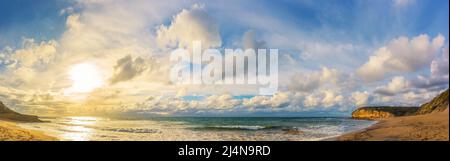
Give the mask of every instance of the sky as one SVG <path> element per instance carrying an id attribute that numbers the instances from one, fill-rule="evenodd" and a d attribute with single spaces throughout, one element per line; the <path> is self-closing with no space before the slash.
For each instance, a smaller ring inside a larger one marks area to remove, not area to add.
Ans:
<path id="1" fill-rule="evenodd" d="M 447 88 L 449 81 L 449 25 L 449 0 L 441 0 L 286 0 L 275 1 L 261 0 L 200 1 L 102 0 L 13 0 L 0 2 L 0 100 L 10 107 L 24 113 L 44 115 L 88 115 L 145 117 L 150 116 L 347 116 L 357 107 L 383 105 L 416 106 L 426 102 Z M 279 49 L 279 89 L 272 95 L 259 95 L 254 86 L 230 85 L 203 86 L 173 84 L 170 80 L 170 52 L 177 48 L 189 48 L 190 44 L 198 39 L 205 48 L 227 49 L 248 48 Z"/>

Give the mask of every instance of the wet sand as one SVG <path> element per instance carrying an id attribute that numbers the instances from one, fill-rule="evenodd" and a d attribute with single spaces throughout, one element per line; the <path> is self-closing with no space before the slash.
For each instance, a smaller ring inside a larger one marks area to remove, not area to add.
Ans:
<path id="1" fill-rule="evenodd" d="M 0 120 L 0 141 L 53 141 L 57 140 L 56 138 L 48 136 L 45 135 L 41 132 L 30 130 L 23 129 L 17 126 L 16 126 L 15 122 Z"/>
<path id="2" fill-rule="evenodd" d="M 334 138 L 327 140 L 348 141 L 449 141 L 449 113 L 448 109 L 442 112 L 423 115 L 411 116 L 397 117 L 380 120 L 374 125 L 363 130 L 347 134 Z"/>

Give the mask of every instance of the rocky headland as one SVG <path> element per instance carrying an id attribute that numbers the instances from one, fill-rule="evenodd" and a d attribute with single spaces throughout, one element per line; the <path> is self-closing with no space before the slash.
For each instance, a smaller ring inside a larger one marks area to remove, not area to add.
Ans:
<path id="1" fill-rule="evenodd" d="M 42 122 L 37 116 L 20 114 L 20 113 L 14 111 L 5 106 L 1 101 L 0 103 L 0 141 L 44 141 L 57 140 L 56 138 L 45 135 L 43 133 L 36 131 L 23 129 L 17 126 L 16 123 L 21 122 L 28 122 L 26 123 L 33 122 Z"/>
<path id="2" fill-rule="evenodd" d="M 362 119 L 379 120 L 379 122 L 374 125 L 363 130 L 347 134 L 332 139 L 330 140 L 353 141 L 449 141 L 449 91 L 448 89 L 437 96 L 429 102 L 423 104 L 419 107 L 365 107 L 359 108 L 352 113 L 352 117 L 356 119 Z"/>

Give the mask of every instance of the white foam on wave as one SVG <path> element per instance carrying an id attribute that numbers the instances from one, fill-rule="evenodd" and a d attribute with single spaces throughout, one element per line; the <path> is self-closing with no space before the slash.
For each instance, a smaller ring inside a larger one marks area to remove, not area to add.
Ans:
<path id="1" fill-rule="evenodd" d="M 212 126 L 210 127 L 216 128 L 231 129 L 239 129 L 254 130 L 259 130 L 267 128 L 263 126 L 258 126 L 254 125 L 256 126 L 248 125 L 225 125 L 223 126 Z"/>
<path id="2" fill-rule="evenodd" d="M 304 126 L 292 127 L 287 127 L 288 129 L 299 131 L 299 133 L 293 134 L 289 134 L 285 131 L 285 127 L 281 128 L 269 126 L 251 125 L 219 125 L 206 127 L 206 130 L 192 130 L 192 127 L 199 127 L 192 124 L 184 123 L 179 121 L 175 122 L 165 121 L 139 120 L 118 120 L 96 119 L 73 120 L 65 118 L 53 118 L 45 121 L 51 121 L 47 123 L 26 123 L 18 125 L 24 128 L 42 131 L 47 134 L 64 140 L 153 140 L 157 141 L 170 140 L 185 140 L 190 141 L 201 140 L 205 141 L 222 140 L 228 141 L 239 140 L 256 140 L 269 141 L 286 140 L 309 141 L 321 140 L 342 135 L 342 134 L 368 127 L 375 122 L 371 122 L 355 121 L 351 123 L 347 122 L 334 125 L 311 122 L 311 124 L 306 123 Z"/>

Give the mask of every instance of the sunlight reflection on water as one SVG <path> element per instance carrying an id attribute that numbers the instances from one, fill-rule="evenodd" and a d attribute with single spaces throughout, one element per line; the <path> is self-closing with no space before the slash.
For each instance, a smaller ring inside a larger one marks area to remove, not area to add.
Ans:
<path id="1" fill-rule="evenodd" d="M 84 126 L 92 126 L 96 124 L 99 119 L 100 118 L 92 117 L 69 117 L 69 118 L 67 123 L 75 126 L 63 126 L 63 131 L 70 131 L 61 135 L 61 138 L 67 138 L 70 140 L 74 140 L 85 141 L 90 140 L 90 138 L 93 132 L 93 129 Z M 79 125 L 81 126 L 76 126 Z"/>

